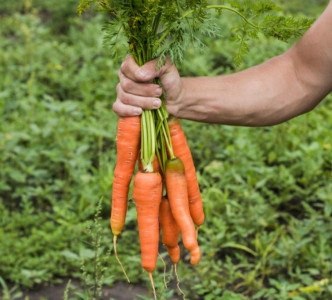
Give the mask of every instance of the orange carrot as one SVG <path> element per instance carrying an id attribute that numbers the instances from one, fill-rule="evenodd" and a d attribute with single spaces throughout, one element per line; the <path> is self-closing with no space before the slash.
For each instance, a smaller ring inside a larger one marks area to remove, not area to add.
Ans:
<path id="1" fill-rule="evenodd" d="M 159 210 L 162 194 L 162 181 L 161 176 L 158 172 L 146 173 L 140 171 L 136 174 L 134 179 L 133 196 L 136 205 L 141 251 L 142 267 L 151 274 L 155 268 L 158 254 L 159 232 L 159 222 L 158 218 L 159 214 Z"/>
<path id="2" fill-rule="evenodd" d="M 176 264 L 180 261 L 180 249 L 178 245 L 178 241 L 180 229 L 175 220 L 172 214 L 171 208 L 168 199 L 165 197 L 163 197 L 161 203 L 159 213 L 159 218 L 162 231 L 162 242 L 167 248 L 167 250 L 173 263 Z"/>
<path id="3" fill-rule="evenodd" d="M 120 234 L 124 226 L 127 209 L 127 201 L 130 181 L 135 168 L 135 162 L 136 162 L 139 148 L 141 127 L 140 125 L 140 117 L 123 117 L 118 119 L 118 124 L 116 140 L 117 146 L 117 160 L 114 172 L 114 177 L 112 193 L 112 206 L 110 222 L 113 234 L 116 236 Z"/>
<path id="4" fill-rule="evenodd" d="M 190 251 L 191 255 L 191 263 L 196 264 L 200 261 L 200 250 L 196 238 L 196 233 L 194 224 L 192 219 L 190 215 L 188 198 L 188 194 L 186 178 L 184 174 L 184 166 L 182 162 L 179 158 L 175 158 L 167 161 L 166 166 L 165 179 L 166 177 L 166 185 L 167 193 L 172 213 L 176 222 L 180 228 L 182 236 L 184 246 Z"/>
<path id="5" fill-rule="evenodd" d="M 125 219 L 127 210 L 127 201 L 130 181 L 135 168 L 135 164 L 139 150 L 141 125 L 140 127 L 140 117 L 128 117 L 124 118 L 119 118 L 116 138 L 117 148 L 117 160 L 114 172 L 114 178 L 112 192 L 112 205 L 110 223 L 112 231 L 114 235 L 113 241 L 115 256 L 124 274 L 130 283 L 129 279 L 118 256 L 116 245 L 117 237 L 121 232 L 125 223 Z"/>
<path id="6" fill-rule="evenodd" d="M 197 226 L 201 226 L 204 222 L 204 215 L 203 206 L 198 183 L 197 179 L 196 172 L 191 153 L 190 149 L 187 142 L 184 132 L 181 127 L 179 120 L 174 118 L 169 121 L 169 126 L 172 144 L 173 145 L 174 155 L 182 160 L 185 168 L 185 175 L 187 182 L 188 191 L 189 207 L 191 216 L 194 222 Z"/>

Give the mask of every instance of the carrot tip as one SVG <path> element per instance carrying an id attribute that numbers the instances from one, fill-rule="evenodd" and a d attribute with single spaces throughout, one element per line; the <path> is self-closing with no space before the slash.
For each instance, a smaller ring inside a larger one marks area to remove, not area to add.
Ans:
<path id="1" fill-rule="evenodd" d="M 155 300 L 157 300 L 156 292 L 153 280 L 152 273 L 151 272 L 147 273 L 149 274 L 149 277 L 153 291 L 154 297 Z"/>
<path id="2" fill-rule="evenodd" d="M 198 236 L 198 232 L 200 227 L 198 226 L 197 225 L 196 232 L 196 239 Z"/>
<path id="3" fill-rule="evenodd" d="M 128 282 L 129 284 L 130 282 L 130 281 L 121 262 L 118 256 L 117 251 L 116 245 L 117 239 L 117 235 L 114 235 L 113 240 L 114 250 L 115 256 L 125 276 Z"/>
<path id="4" fill-rule="evenodd" d="M 158 253 L 159 257 L 161 260 L 164 266 L 164 270 L 163 274 L 164 273 L 163 275 L 164 285 L 166 289 L 168 288 L 166 278 L 166 270 L 167 272 L 166 264 L 164 260 L 160 254 L 161 253 Z"/>
<path id="5" fill-rule="evenodd" d="M 186 300 L 185 294 L 180 287 L 180 283 L 177 271 L 177 265 L 175 262 L 174 266 L 174 270 L 177 282 L 177 287 L 180 293 L 182 294 L 184 300 L 185 298 Z"/>

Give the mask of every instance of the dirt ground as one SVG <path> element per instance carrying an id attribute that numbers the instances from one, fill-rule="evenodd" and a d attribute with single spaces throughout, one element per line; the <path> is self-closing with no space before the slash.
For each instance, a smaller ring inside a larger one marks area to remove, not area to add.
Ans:
<path id="1" fill-rule="evenodd" d="M 123 283 L 117 283 L 111 288 L 103 288 L 103 299 L 106 300 L 114 299 L 117 300 L 129 300 L 140 299 L 136 297 L 139 295 L 148 295 L 147 289 L 140 286 L 135 286 Z M 58 285 L 46 287 L 40 287 L 36 290 L 23 292 L 23 296 L 17 300 L 62 300 L 67 283 L 67 280 L 63 283 Z M 71 281 L 71 287 L 79 287 L 78 281 Z"/>

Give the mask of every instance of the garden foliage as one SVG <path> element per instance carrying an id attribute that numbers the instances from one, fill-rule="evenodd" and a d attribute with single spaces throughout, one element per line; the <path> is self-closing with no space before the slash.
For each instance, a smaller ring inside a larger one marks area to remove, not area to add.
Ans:
<path id="1" fill-rule="evenodd" d="M 107 19 L 105 15 L 91 11 L 82 18 L 76 16 L 77 1 L 59 1 L 19 0 L 14 2 L 6 1 L 0 7 L 0 281 L 3 291 L 18 290 L 48 284 L 54 284 L 66 278 L 79 278 L 89 287 L 111 286 L 117 282 L 125 280 L 114 258 L 110 255 L 112 236 L 109 227 L 110 192 L 115 160 L 115 129 L 117 117 L 112 111 L 119 64 L 110 58 L 109 48 L 103 46 L 101 28 Z M 313 112 L 277 126 L 261 128 L 246 128 L 196 123 L 187 121 L 183 123 L 196 164 L 204 202 L 206 221 L 198 233 L 203 256 L 198 266 L 192 268 L 186 255 L 178 269 L 182 288 L 189 299 L 261 299 L 275 300 L 332 299 L 332 140 L 332 99 L 329 95 Z M 206 45 L 203 50 L 185 47 L 180 72 L 184 75 L 216 75 L 230 73 L 259 63 L 286 50 L 297 38 L 291 35 L 289 43 L 272 39 L 270 32 L 252 32 L 249 25 L 236 15 L 224 11 L 213 16 L 219 29 L 218 38 L 199 36 Z M 130 201 L 125 229 L 118 242 L 118 252 L 132 283 L 147 286 L 146 277 L 141 268 L 134 202 Z M 327 1 L 280 1 L 281 11 L 273 13 L 287 18 L 289 10 L 298 17 L 305 15 L 311 18 L 322 12 Z M 157 289 L 161 299 L 179 298 L 176 289 L 163 290 L 162 264 L 158 263 Z M 248 1 L 225 1 L 225 3 L 250 15 L 250 22 L 268 22 L 249 13 Z M 161 254 L 166 256 L 165 249 L 161 247 Z M 99 214 L 95 217 L 100 202 Z"/>

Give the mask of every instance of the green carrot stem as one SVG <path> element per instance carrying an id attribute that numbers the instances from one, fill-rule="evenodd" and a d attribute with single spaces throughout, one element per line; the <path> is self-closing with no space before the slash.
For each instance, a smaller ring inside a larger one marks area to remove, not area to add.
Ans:
<path id="1" fill-rule="evenodd" d="M 226 10 L 230 11 L 236 14 L 242 18 L 248 24 L 256 29 L 260 29 L 260 27 L 253 23 L 249 20 L 241 13 L 237 10 L 233 8 L 227 6 L 221 5 L 209 5 L 202 9 L 207 9 Z M 189 10 L 181 16 L 181 20 L 182 19 L 186 17 L 195 11 L 196 10 Z"/>
<path id="2" fill-rule="evenodd" d="M 167 119 L 165 119 L 162 113 L 161 109 L 158 109 L 157 111 L 160 119 L 162 122 L 163 123 L 161 127 L 164 137 L 166 145 L 168 149 L 169 153 L 172 159 L 173 157 L 174 159 L 174 154 L 172 146 L 171 141 L 169 130 L 167 122 Z"/>
<path id="3" fill-rule="evenodd" d="M 251 26 L 256 29 L 263 29 L 257 25 L 253 23 L 241 13 L 235 9 L 227 6 L 221 5 L 209 5 L 202 9 L 204 9 L 209 10 L 207 9 L 226 10 L 231 11 L 239 16 L 247 23 Z M 156 51 L 168 35 L 176 25 L 176 23 L 172 26 L 171 26 L 164 30 L 161 37 L 157 40 L 154 46 L 154 52 L 156 52 Z M 190 10 L 186 12 L 179 19 L 183 19 L 187 17 L 191 14 L 195 12 L 195 10 Z"/>
<path id="4" fill-rule="evenodd" d="M 141 118 L 141 158 L 143 166 L 143 168 L 145 164 L 146 166 L 146 160 L 145 153 L 144 149 L 146 149 L 147 140 L 146 139 L 147 136 L 145 122 L 146 117 L 144 112 L 143 111 Z"/>
<path id="5" fill-rule="evenodd" d="M 155 156 L 156 142 L 155 127 L 153 115 L 151 111 L 149 109 L 148 112 L 149 119 L 150 137 L 150 162 L 153 162 Z"/>

